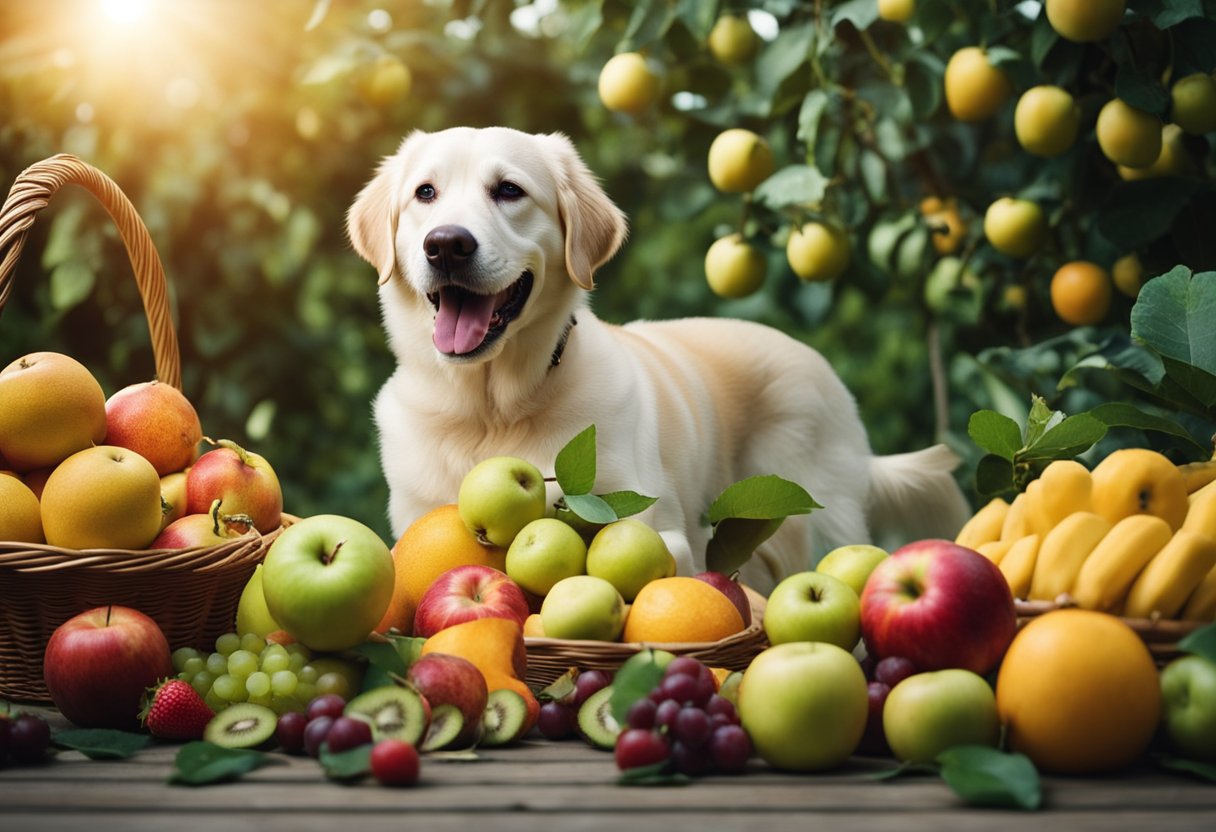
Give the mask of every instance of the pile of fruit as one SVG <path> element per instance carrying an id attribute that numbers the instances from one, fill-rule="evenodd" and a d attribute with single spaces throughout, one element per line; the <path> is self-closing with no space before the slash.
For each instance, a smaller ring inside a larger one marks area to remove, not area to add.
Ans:
<path id="1" fill-rule="evenodd" d="M 1211 623 L 1216 617 L 1216 461 L 1177 466 L 1156 451 L 1124 448 L 1108 455 L 1091 471 L 1074 460 L 1055 460 L 1010 503 L 997 497 L 977 513 L 958 534 L 955 542 L 977 550 L 999 566 L 1016 598 L 1060 602 L 1135 618 L 1159 618 Z"/>

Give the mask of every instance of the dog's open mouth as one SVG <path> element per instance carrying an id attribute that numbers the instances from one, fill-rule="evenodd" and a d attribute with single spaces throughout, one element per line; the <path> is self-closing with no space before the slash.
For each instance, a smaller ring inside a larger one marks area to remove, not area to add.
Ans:
<path id="1" fill-rule="evenodd" d="M 493 295 L 478 294 L 458 286 L 450 285 L 426 296 L 437 309 L 432 342 L 440 352 L 448 355 L 469 356 L 496 340 L 521 312 L 530 294 L 533 282 L 532 272 L 525 271 L 521 277 L 505 289 Z"/>

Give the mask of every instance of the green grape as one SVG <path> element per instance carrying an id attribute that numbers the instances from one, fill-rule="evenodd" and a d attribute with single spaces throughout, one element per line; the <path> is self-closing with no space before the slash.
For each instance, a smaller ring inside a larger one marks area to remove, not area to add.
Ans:
<path id="1" fill-rule="evenodd" d="M 227 670 L 228 661 L 226 655 L 217 652 L 209 655 L 206 661 L 206 670 L 216 676 L 224 674 Z"/>
<path id="2" fill-rule="evenodd" d="M 306 665 L 308 659 L 303 653 L 291 653 L 289 650 L 289 658 L 288 669 L 297 673 Z"/>
<path id="3" fill-rule="evenodd" d="M 204 697 L 204 701 L 213 711 L 217 713 L 225 708 L 229 703 L 225 701 L 217 695 L 213 689 L 207 691 Z"/>
<path id="4" fill-rule="evenodd" d="M 274 699 L 269 693 L 267 693 L 260 696 L 250 696 L 249 701 L 256 705 L 260 705 L 264 708 L 269 708 Z"/>
<path id="5" fill-rule="evenodd" d="M 287 670 L 290 665 L 290 657 L 285 652 L 277 653 L 263 654 L 261 665 L 261 669 L 269 674 Z"/>
<path id="6" fill-rule="evenodd" d="M 205 696 L 212 688 L 216 676 L 208 671 L 204 670 L 194 674 L 191 680 L 191 685 L 200 696 Z"/>
<path id="7" fill-rule="evenodd" d="M 245 681 L 245 687 L 251 698 L 254 697 L 261 697 L 269 694 L 271 687 L 271 681 L 269 675 L 262 671 L 256 671 L 248 676 Z"/>
<path id="8" fill-rule="evenodd" d="M 292 695 L 296 690 L 299 683 L 297 675 L 288 670 L 280 670 L 272 674 L 270 678 L 271 682 L 271 688 L 275 695 L 287 697 Z"/>
<path id="9" fill-rule="evenodd" d="M 336 694 L 348 700 L 357 692 L 352 690 L 350 683 L 346 677 L 336 672 L 328 672 L 320 676 L 315 683 L 318 694 Z"/>
<path id="10" fill-rule="evenodd" d="M 289 653 L 283 645 L 275 643 L 268 643 L 261 652 L 261 657 L 263 660 L 272 655 L 281 655 L 284 657 L 290 657 Z"/>
<path id="11" fill-rule="evenodd" d="M 305 683 L 315 684 L 319 675 L 316 669 L 310 665 L 306 665 L 296 672 L 300 682 Z"/>
<path id="12" fill-rule="evenodd" d="M 182 669 L 176 676 L 177 680 L 188 681 L 192 678 L 192 674 Z"/>
<path id="13" fill-rule="evenodd" d="M 228 673 L 236 677 L 245 678 L 257 671 L 259 664 L 257 654 L 242 649 L 234 652 L 228 657 L 227 666 Z"/>
<path id="14" fill-rule="evenodd" d="M 228 674 L 224 674 L 216 678 L 212 686 L 213 692 L 222 699 L 231 702 L 244 701 L 248 694 L 241 679 Z"/>
<path id="15" fill-rule="evenodd" d="M 240 636 L 239 645 L 240 649 L 248 651 L 258 655 L 266 646 L 266 641 L 260 636 L 255 633 L 246 633 Z"/>
<path id="16" fill-rule="evenodd" d="M 311 658 L 311 653 L 308 647 L 298 642 L 294 642 L 283 646 L 290 655 L 300 655 L 304 657 L 305 663 Z"/>
<path id="17" fill-rule="evenodd" d="M 316 688 L 315 684 L 300 679 L 294 694 L 294 698 L 305 705 L 313 699 L 317 694 Z"/>
<path id="18" fill-rule="evenodd" d="M 215 644 L 216 652 L 226 656 L 240 648 L 241 644 L 241 638 L 235 633 L 225 633 L 217 638 Z"/>
<path id="19" fill-rule="evenodd" d="M 206 658 L 201 655 L 190 658 L 186 660 L 182 669 L 189 674 L 193 675 L 206 670 L 207 664 Z"/>
<path id="20" fill-rule="evenodd" d="M 304 706 L 293 698 L 275 695 L 277 696 L 272 696 L 270 706 L 275 713 L 279 715 L 294 711 L 304 711 Z"/>
<path id="21" fill-rule="evenodd" d="M 173 651 L 171 655 L 172 667 L 179 672 L 187 669 L 186 664 L 189 659 L 202 657 L 200 651 L 190 647 L 183 647 Z"/>

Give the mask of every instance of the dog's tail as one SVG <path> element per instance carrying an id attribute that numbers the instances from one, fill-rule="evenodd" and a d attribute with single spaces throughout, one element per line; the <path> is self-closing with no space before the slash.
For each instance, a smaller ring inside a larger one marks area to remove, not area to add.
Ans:
<path id="1" fill-rule="evenodd" d="M 871 484 L 869 516 L 873 537 L 878 545 L 890 549 L 914 540 L 929 538 L 953 538 L 973 512 L 952 474 L 959 461 L 958 456 L 943 443 L 915 452 L 873 457 L 870 464 Z"/>

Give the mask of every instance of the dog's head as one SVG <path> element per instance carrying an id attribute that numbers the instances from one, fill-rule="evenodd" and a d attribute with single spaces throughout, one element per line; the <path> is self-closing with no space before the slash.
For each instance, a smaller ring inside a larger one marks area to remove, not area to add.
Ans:
<path id="1" fill-rule="evenodd" d="M 594 272 L 615 253 L 625 236 L 625 218 L 604 193 L 567 138 L 559 134 L 533 135 L 506 128 L 456 128 L 433 133 L 415 132 L 406 137 L 395 154 L 385 159 L 348 211 L 348 231 L 355 250 L 378 270 L 387 305 L 416 320 L 401 325 L 415 327 L 422 316 L 434 318 L 429 340 L 443 360 L 465 363 L 489 360 L 500 353 L 508 341 L 531 329 L 547 338 L 554 326 L 564 326 L 584 290 L 592 289 Z"/>

